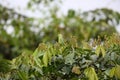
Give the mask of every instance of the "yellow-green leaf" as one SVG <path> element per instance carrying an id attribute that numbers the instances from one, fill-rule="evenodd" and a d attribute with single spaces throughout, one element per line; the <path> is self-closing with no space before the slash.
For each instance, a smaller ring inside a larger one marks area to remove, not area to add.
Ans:
<path id="1" fill-rule="evenodd" d="M 52 55 L 48 49 L 47 53 L 49 62 L 51 62 Z"/>
<path id="2" fill-rule="evenodd" d="M 103 58 L 104 57 L 106 52 L 103 46 L 99 45 L 96 49 L 95 53 L 99 56 L 101 53 Z"/>
<path id="3" fill-rule="evenodd" d="M 98 80 L 97 74 L 96 73 L 94 69 L 95 68 L 90 67 L 86 69 L 85 68 L 84 74 L 85 72 L 86 78 L 87 76 L 89 80 Z"/>
<path id="4" fill-rule="evenodd" d="M 120 65 L 117 65 L 111 69 L 109 75 L 111 77 L 115 76 L 116 78 L 120 79 Z"/>
<path id="5" fill-rule="evenodd" d="M 112 77 L 114 76 L 115 72 L 115 67 L 113 67 L 110 71 L 109 76 Z"/>
<path id="6" fill-rule="evenodd" d="M 19 76 L 21 80 L 28 80 L 28 75 L 24 72 L 19 70 L 18 73 Z"/>
<path id="7" fill-rule="evenodd" d="M 38 47 L 34 52 L 33 54 L 34 60 L 37 65 L 37 66 L 42 67 L 41 62 L 41 60 L 39 58 L 39 53 L 40 53 L 42 52 L 38 50 Z"/>
<path id="8" fill-rule="evenodd" d="M 86 42 L 83 41 L 82 44 L 83 44 L 83 48 L 86 49 L 92 49 L 90 45 Z"/>
<path id="9" fill-rule="evenodd" d="M 103 46 L 101 46 L 101 49 L 102 57 L 104 57 L 106 52 Z"/>
<path id="10" fill-rule="evenodd" d="M 97 46 L 95 53 L 99 56 L 100 52 L 100 46 Z"/>
<path id="11" fill-rule="evenodd" d="M 58 37 L 58 43 L 63 44 L 64 42 L 64 40 L 62 34 L 59 34 Z"/>
<path id="12" fill-rule="evenodd" d="M 48 65 L 48 53 L 45 53 L 43 56 L 43 62 L 45 67 L 49 66 Z"/>
<path id="13" fill-rule="evenodd" d="M 120 78 L 120 65 L 117 65 L 115 68 L 115 78 L 116 76 L 119 80 Z"/>

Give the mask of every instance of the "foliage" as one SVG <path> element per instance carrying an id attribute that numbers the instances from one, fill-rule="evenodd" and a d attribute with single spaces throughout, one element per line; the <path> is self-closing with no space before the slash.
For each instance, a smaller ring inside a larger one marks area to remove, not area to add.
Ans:
<path id="1" fill-rule="evenodd" d="M 61 34 L 65 37 L 63 38 L 69 39 L 71 35 L 76 36 L 77 36 L 80 42 L 78 43 L 80 43 L 85 40 L 86 41 L 87 41 L 92 38 L 96 38 L 99 35 L 103 37 L 105 35 L 109 35 L 114 32 L 116 32 L 115 27 L 116 26 L 119 24 L 120 14 L 111 10 L 105 9 L 100 9 L 83 13 L 79 13 L 79 12 L 73 10 L 69 10 L 67 15 L 63 15 L 62 17 L 58 17 L 57 15 L 59 8 L 57 9 L 54 7 L 51 8 L 47 11 L 50 13 L 50 17 L 44 19 L 40 19 L 30 18 L 27 16 L 17 13 L 15 10 L 7 8 L 1 5 L 0 6 L 0 48 L 0 53 L 4 55 L 5 58 L 10 59 L 11 59 L 21 54 L 24 49 L 30 50 L 34 50 L 38 45 L 41 42 L 49 42 L 47 41 L 54 43 L 57 41 L 57 35 L 60 34 Z M 34 1 L 30 4 L 32 5 L 36 3 L 36 1 L 41 1 L 39 0 L 32 0 Z M 46 3 L 51 3 L 47 0 L 44 2 L 43 0 L 43 3 L 48 2 Z M 12 32 L 8 31 L 12 28 Z M 46 5 L 46 7 L 49 7 L 49 5 Z M 39 27 L 43 27 L 42 29 Z M 90 20 L 87 19 L 90 18 Z M 89 15 L 91 14 L 92 16 Z M 54 2 L 53 0 L 52 2 Z M 42 5 L 42 2 L 41 3 Z M 102 16 L 104 17 L 101 17 Z"/>
<path id="2" fill-rule="evenodd" d="M 98 9 L 98 10 L 86 12 L 82 14 L 83 13 L 79 14 L 76 14 L 78 13 L 73 10 L 68 11 L 68 15 L 66 16 L 61 17 L 57 17 L 56 13 L 51 15 L 52 19 L 50 23 L 47 28 L 45 26 L 42 30 L 44 34 L 42 37 L 43 41 L 52 41 L 54 43 L 55 41 L 53 40 L 57 40 L 57 36 L 60 32 L 64 37 L 64 38 L 69 39 L 71 35 L 76 36 L 77 36 L 80 41 L 84 40 L 87 41 L 92 38 L 96 38 L 98 35 L 101 36 L 102 39 L 104 35 L 110 35 L 112 33 L 116 32 L 115 27 L 116 26 L 119 24 L 119 21 L 120 18 L 118 18 L 120 16 L 119 13 L 113 12 L 111 10 L 103 9 Z M 117 18 L 117 19 L 115 18 L 111 18 L 109 20 L 109 16 L 114 17 L 116 14 Z M 88 21 L 87 18 L 88 18 L 92 19 Z M 102 17 L 104 14 L 105 18 L 103 17 L 102 19 L 101 15 Z M 105 13 L 107 12 L 110 12 L 110 14 Z M 72 18 L 70 15 L 73 13 Z M 92 17 L 88 15 L 91 14 L 92 16 Z M 114 24 L 113 19 L 115 20 L 115 22 Z M 116 23 L 117 21 L 118 23 Z"/>
<path id="3" fill-rule="evenodd" d="M 39 38 L 37 34 L 31 30 L 32 26 L 34 26 L 34 28 L 38 26 L 36 24 L 36 26 L 32 24 L 33 19 L 32 18 L 28 18 L 25 16 L 15 12 L 14 10 L 6 8 L 0 5 L 0 54 L 4 54 L 4 57 L 8 59 L 10 59 L 19 55 L 22 51 L 22 49 L 26 49 L 33 50 L 37 47 L 37 44 L 39 44 Z"/>
<path id="4" fill-rule="evenodd" d="M 88 80 L 86 79 L 93 80 L 108 80 L 112 79 L 112 80 L 116 79 L 120 79 L 120 55 L 120 35 L 116 34 L 113 34 L 112 36 L 105 38 L 104 42 L 100 42 L 99 38 L 95 40 L 91 43 L 87 42 L 84 43 L 87 43 L 89 47 L 86 48 L 86 45 L 82 44 L 78 45 L 80 44 L 75 45 L 69 41 L 64 40 L 61 34 L 60 34 L 58 38 L 58 42 L 54 43 L 56 44 L 44 43 L 40 43 L 37 49 L 32 53 L 28 51 L 25 52 L 21 55 L 9 61 L 9 69 L 8 72 L 2 71 L 0 72 L 1 79 L 6 80 L 14 79 L 14 80 L 18 79 L 25 80 L 34 80 L 38 79 L 47 80 L 54 80 L 52 79 L 59 80 L 79 80 L 77 79 L 84 80 Z M 8 68 L 6 67 L 0 67 L 5 69 L 2 70 L 7 70 Z M 100 50 L 97 49 L 101 48 L 100 49 Z M 5 64 L 4 64 L 4 65 L 8 66 Z"/>
<path id="5" fill-rule="evenodd" d="M 45 18 L 38 19 L 30 17 L 17 13 L 15 10 L 7 8 L 0 4 L 0 80 L 79 80 L 77 79 L 84 80 L 119 80 L 120 78 L 120 35 L 116 32 L 115 27 L 119 25 L 120 19 L 120 13 L 107 9 L 97 9 L 92 11 L 84 12 L 78 12 L 73 10 L 69 10 L 67 15 L 62 15 L 60 18 L 57 14 L 59 11 L 59 7 L 55 5 L 52 9 L 50 6 L 55 0 L 31 0 L 28 4 L 28 8 L 32 9 L 33 5 L 38 5 L 44 3 L 44 6 L 48 8 L 48 13 L 50 13 L 49 17 L 44 16 Z M 41 13 L 45 14 L 44 10 L 40 10 Z M 10 32 L 10 28 L 12 31 Z"/>

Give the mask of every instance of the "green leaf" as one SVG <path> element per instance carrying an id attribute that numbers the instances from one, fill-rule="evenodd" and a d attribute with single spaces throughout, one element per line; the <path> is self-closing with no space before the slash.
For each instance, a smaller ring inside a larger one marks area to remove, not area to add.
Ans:
<path id="1" fill-rule="evenodd" d="M 11 64 L 9 60 L 2 59 L 1 61 L 0 59 L 0 72 L 6 73 L 10 71 L 11 69 Z"/>
<path id="2" fill-rule="evenodd" d="M 115 68 L 115 78 L 116 76 L 119 80 L 120 78 L 120 65 L 117 65 Z"/>
<path id="3" fill-rule="evenodd" d="M 65 64 L 69 64 L 70 62 L 71 66 L 74 62 L 74 58 L 73 60 L 74 56 L 74 53 L 72 53 L 68 54 L 65 58 Z"/>
<path id="4" fill-rule="evenodd" d="M 103 46 L 99 45 L 100 46 L 97 46 L 95 53 L 99 56 L 101 53 L 103 58 L 104 57 L 106 52 Z"/>
<path id="5" fill-rule="evenodd" d="M 71 10 L 68 11 L 68 17 L 71 18 L 75 16 L 75 11 L 71 9 Z"/>
<path id="6" fill-rule="evenodd" d="M 117 65 L 111 69 L 109 75 L 111 77 L 115 76 L 116 78 L 120 79 L 120 65 Z"/>
<path id="7" fill-rule="evenodd" d="M 113 67 L 110 71 L 109 76 L 112 77 L 115 75 L 115 67 Z"/>
<path id="8" fill-rule="evenodd" d="M 62 34 L 59 34 L 58 37 L 58 43 L 63 44 L 64 44 L 64 40 Z"/>
<path id="9" fill-rule="evenodd" d="M 94 69 L 95 68 L 90 67 L 86 69 L 85 70 L 84 72 L 86 76 L 89 80 L 98 80 L 97 74 L 96 73 Z"/>
<path id="10" fill-rule="evenodd" d="M 103 46 L 101 46 L 101 49 L 102 57 L 104 57 L 106 52 Z"/>
<path id="11" fill-rule="evenodd" d="M 46 53 L 43 55 L 43 59 L 42 59 L 45 67 L 49 66 L 48 65 L 48 61 L 49 57 L 48 58 L 48 53 Z"/>
<path id="12" fill-rule="evenodd" d="M 95 53 L 99 56 L 100 52 L 100 46 L 97 46 Z"/>
<path id="13" fill-rule="evenodd" d="M 48 58 L 48 62 L 51 63 L 52 55 L 52 54 L 48 49 L 47 54 Z M 53 51 L 53 53 L 54 53 L 54 52 Z"/>
<path id="14" fill-rule="evenodd" d="M 84 50 L 85 49 L 90 49 L 88 50 L 92 49 L 90 45 L 86 42 L 83 41 L 82 43 L 83 45 Z"/>
<path id="15" fill-rule="evenodd" d="M 19 70 L 18 73 L 19 77 L 23 80 L 28 80 L 28 75 L 24 72 Z"/>
<path id="16" fill-rule="evenodd" d="M 43 51 L 38 50 L 38 47 L 33 54 L 34 60 L 37 65 L 37 66 L 42 67 L 42 64 L 40 59 L 38 58 L 43 55 L 42 52 Z"/>

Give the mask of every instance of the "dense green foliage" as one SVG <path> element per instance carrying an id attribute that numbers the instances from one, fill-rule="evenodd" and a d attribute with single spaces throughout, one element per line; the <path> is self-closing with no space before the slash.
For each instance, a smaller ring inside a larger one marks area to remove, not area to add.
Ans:
<path id="1" fill-rule="evenodd" d="M 90 44 L 87 42 L 83 42 L 83 44 L 79 45 L 78 45 L 76 41 L 77 41 L 75 37 L 70 37 L 72 38 L 68 41 L 65 41 L 62 36 L 63 35 L 59 34 L 58 40 L 59 41 L 54 44 L 46 43 L 48 44 L 43 43 L 39 44 L 38 48 L 32 53 L 28 51 L 23 52 L 20 56 L 17 57 L 10 61 L 4 61 L 4 63 L 1 67 L 3 71 L 1 71 L 0 75 L 2 80 L 6 79 L 8 80 L 12 79 L 17 80 L 17 79 L 26 80 L 63 80 L 79 80 L 77 79 L 84 80 L 102 80 L 111 80 L 120 79 L 120 35 L 114 34 L 112 36 L 105 38 L 105 40 L 104 42 L 100 42 L 100 38 L 99 38 L 91 43 Z M 5 63 L 9 63 L 10 64 L 5 64 Z M 7 67 L 2 67 L 5 66 Z"/>
<path id="2" fill-rule="evenodd" d="M 58 11 L 58 7 L 49 8 L 50 3 L 54 2 L 54 0 L 32 0 L 27 4 L 30 9 L 34 6 L 31 5 L 36 5 L 44 3 L 45 6 L 49 9 L 48 12 L 50 13 L 49 17 L 42 18 L 38 19 L 29 17 L 18 13 L 12 9 L 7 8 L 0 4 L 0 80 L 119 80 L 120 78 L 120 35 L 116 31 L 115 27 L 120 24 L 120 13 L 107 9 L 97 9 L 92 11 L 84 12 L 78 12 L 73 10 L 69 10 L 67 14 L 60 17 L 57 15 Z M 9 30 L 12 29 L 12 31 Z"/>

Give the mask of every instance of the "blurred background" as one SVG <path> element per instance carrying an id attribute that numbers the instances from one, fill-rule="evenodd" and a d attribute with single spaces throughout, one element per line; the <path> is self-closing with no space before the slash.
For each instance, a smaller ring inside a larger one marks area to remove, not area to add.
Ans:
<path id="1" fill-rule="evenodd" d="M 0 59 L 5 58 L 7 59 L 11 59 L 19 55 L 24 51 L 26 51 L 30 52 L 34 51 L 37 46 L 42 42 L 49 43 L 47 42 L 54 43 L 58 40 L 57 39 L 58 34 L 62 34 L 67 41 L 71 36 L 76 36 L 79 44 L 83 41 L 89 41 L 98 37 L 98 34 L 103 40 L 104 36 L 109 36 L 113 33 L 120 33 L 120 7 L 119 9 L 120 0 L 83 0 L 33 0 L 0 0 Z"/>

